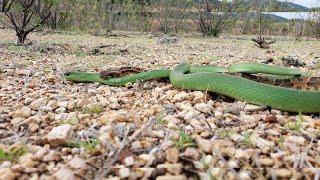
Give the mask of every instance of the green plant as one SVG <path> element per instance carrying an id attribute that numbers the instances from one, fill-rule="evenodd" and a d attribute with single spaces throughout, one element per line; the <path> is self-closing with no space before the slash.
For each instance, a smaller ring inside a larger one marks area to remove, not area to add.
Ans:
<path id="1" fill-rule="evenodd" d="M 17 54 L 25 53 L 26 49 L 26 47 L 24 46 L 18 46 L 13 43 L 8 43 L 6 47 L 9 52 L 19 53 Z"/>
<path id="2" fill-rule="evenodd" d="M 280 136 L 278 143 L 279 146 L 282 147 L 283 147 L 283 144 L 285 140 L 284 136 Z"/>
<path id="3" fill-rule="evenodd" d="M 101 114 L 99 113 L 103 112 L 103 107 L 101 106 L 97 105 L 95 106 L 87 107 L 82 110 L 84 112 L 82 113 L 89 114 Z"/>
<path id="4" fill-rule="evenodd" d="M 0 162 L 3 161 L 16 161 L 20 156 L 24 155 L 27 151 L 25 147 L 21 146 L 17 147 L 15 147 L 10 149 L 9 152 L 5 152 L 4 150 L 0 148 Z"/>
<path id="5" fill-rule="evenodd" d="M 161 116 L 158 116 L 156 120 L 156 124 L 161 125 L 161 126 L 165 125 L 167 121 L 163 119 L 164 117 L 164 115 L 159 115 Z"/>
<path id="6" fill-rule="evenodd" d="M 302 126 L 302 122 L 304 121 L 303 118 L 301 111 L 298 116 L 297 121 L 293 122 L 287 122 L 286 127 L 287 129 L 299 132 L 301 130 Z"/>
<path id="7" fill-rule="evenodd" d="M 174 140 L 175 146 L 179 148 L 179 149 L 183 149 L 187 147 L 191 147 L 195 146 L 195 145 L 191 136 L 187 135 L 184 131 L 180 131 L 179 134 L 179 138 L 178 140 Z"/>
<path id="8" fill-rule="evenodd" d="M 87 55 L 87 53 L 85 51 L 81 50 L 77 51 L 75 53 L 76 58 L 77 57 L 86 57 Z"/>
<path id="9" fill-rule="evenodd" d="M 70 143 L 70 146 L 73 147 L 82 148 L 87 152 L 91 153 L 95 153 L 97 150 L 96 146 L 100 143 L 99 142 L 97 139 L 93 138 L 92 139 L 80 141 L 78 141 Z"/>
<path id="10" fill-rule="evenodd" d="M 244 140 L 243 139 L 243 144 L 247 146 L 251 146 L 252 145 L 251 138 L 250 140 L 251 136 L 248 132 L 244 132 L 243 134 Z"/>
<path id="11" fill-rule="evenodd" d="M 49 74 L 51 70 L 50 66 L 46 65 L 45 65 L 43 69 L 44 72 L 47 76 Z"/>
<path id="12" fill-rule="evenodd" d="M 219 129 L 217 133 L 218 133 L 219 137 L 224 138 L 229 138 L 234 134 L 236 133 L 232 130 L 220 129 Z"/>

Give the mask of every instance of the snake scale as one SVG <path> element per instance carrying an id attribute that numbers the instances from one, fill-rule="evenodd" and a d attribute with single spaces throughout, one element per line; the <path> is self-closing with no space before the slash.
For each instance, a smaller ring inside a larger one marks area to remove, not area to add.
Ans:
<path id="1" fill-rule="evenodd" d="M 259 105 L 265 105 L 285 111 L 292 112 L 315 113 L 320 111 L 320 92 L 316 91 L 307 91 L 290 88 L 276 86 L 255 81 L 237 76 L 231 75 L 234 73 L 244 73 L 255 74 L 259 73 L 277 75 L 290 78 L 297 76 L 301 76 L 301 72 L 296 69 L 275 66 L 262 64 L 248 63 L 239 64 L 235 65 L 231 65 L 228 69 L 215 66 L 191 66 L 187 63 L 181 63 L 172 70 L 166 69 L 147 71 L 121 77 L 104 79 L 98 73 L 78 72 L 72 72 L 66 73 L 66 79 L 75 82 L 100 82 L 100 83 L 112 86 L 122 86 L 133 82 L 150 80 L 160 78 L 169 78 L 174 87 L 182 89 L 200 90 L 218 93 L 224 95 L 243 101 Z"/>

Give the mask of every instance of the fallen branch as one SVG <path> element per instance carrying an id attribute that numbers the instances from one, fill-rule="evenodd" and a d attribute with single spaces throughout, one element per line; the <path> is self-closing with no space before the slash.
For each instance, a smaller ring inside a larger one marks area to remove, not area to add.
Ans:
<path id="1" fill-rule="evenodd" d="M 259 36 L 258 38 L 254 38 L 251 40 L 255 42 L 255 46 L 256 46 L 263 49 L 269 49 L 271 44 L 275 43 L 277 41 L 272 40 L 274 41 L 266 41 L 264 37 Z"/>

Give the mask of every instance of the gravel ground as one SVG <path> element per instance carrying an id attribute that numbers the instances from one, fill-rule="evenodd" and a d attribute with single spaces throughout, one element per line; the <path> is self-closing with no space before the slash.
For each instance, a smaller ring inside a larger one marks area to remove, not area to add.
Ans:
<path id="1" fill-rule="evenodd" d="M 320 179 L 320 125 L 319 114 L 293 114 L 263 107 L 248 104 L 215 94 L 198 91 L 184 91 L 174 88 L 166 80 L 135 83 L 124 87 L 113 87 L 97 84 L 74 84 L 65 80 L 62 74 L 71 70 L 80 70 L 96 72 L 110 68 L 130 66 L 152 69 L 163 67 L 172 67 L 183 60 L 195 64 L 207 64 L 223 66 L 244 62 L 262 62 L 272 58 L 274 64 L 281 65 L 281 58 L 289 55 L 297 57 L 307 65 L 300 70 L 319 77 L 318 65 L 320 46 L 318 41 L 304 41 L 298 42 L 287 40 L 279 41 L 268 50 L 258 49 L 248 38 L 221 38 L 179 37 L 175 41 L 161 42 L 151 34 L 128 34 L 115 37 L 97 37 L 86 34 L 66 33 L 34 33 L 30 37 L 28 46 L 14 46 L 14 31 L 1 29 L 0 35 L 0 179 L 89 179 L 105 177 L 112 179 L 214 179 Z"/>

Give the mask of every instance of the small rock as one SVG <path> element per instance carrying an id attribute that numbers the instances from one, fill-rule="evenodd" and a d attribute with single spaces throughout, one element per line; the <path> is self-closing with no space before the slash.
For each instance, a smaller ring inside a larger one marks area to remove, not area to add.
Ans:
<path id="1" fill-rule="evenodd" d="M 189 100 L 192 99 L 192 95 L 189 94 L 183 91 L 179 93 L 174 96 L 172 100 L 174 101 L 172 102 L 180 102 L 185 100 Z"/>
<path id="2" fill-rule="evenodd" d="M 84 169 L 85 171 L 88 167 L 85 160 L 81 158 L 77 157 L 74 157 L 70 162 L 69 160 L 68 166 L 69 164 L 70 168 L 84 171 Z"/>
<path id="3" fill-rule="evenodd" d="M 23 118 L 13 118 L 10 122 L 12 123 L 10 124 L 17 125 L 18 125 L 25 121 L 25 119 Z"/>
<path id="4" fill-rule="evenodd" d="M 14 180 L 16 176 L 16 175 L 11 168 L 0 168 L 0 179 L 5 180 Z"/>
<path id="5" fill-rule="evenodd" d="M 31 71 L 23 69 L 21 70 L 16 70 L 15 73 L 20 76 L 30 76 L 31 75 Z"/>
<path id="6" fill-rule="evenodd" d="M 193 97 L 193 102 L 198 103 L 203 101 L 205 97 L 205 94 L 201 91 L 195 91 L 194 93 L 193 91 L 194 99 Z"/>
<path id="7" fill-rule="evenodd" d="M 231 168 L 239 168 L 238 162 L 234 160 L 229 160 L 227 163 L 228 167 Z"/>
<path id="8" fill-rule="evenodd" d="M 302 146 L 305 145 L 306 141 L 304 137 L 298 136 L 289 136 L 285 138 L 285 143 L 293 144 L 297 144 Z"/>
<path id="9" fill-rule="evenodd" d="M 19 157 L 19 162 L 21 166 L 21 167 L 26 168 L 31 168 L 36 167 L 34 166 L 38 163 L 32 159 L 34 158 L 33 154 L 29 153 L 26 154 L 22 155 L 24 156 Z"/>
<path id="10" fill-rule="evenodd" d="M 28 128 L 30 132 L 35 132 L 39 130 L 39 125 L 35 123 L 30 123 Z"/>
<path id="11" fill-rule="evenodd" d="M 247 171 L 241 171 L 239 174 L 239 178 L 242 180 L 250 180 L 253 178 L 250 177 L 250 173 Z"/>
<path id="12" fill-rule="evenodd" d="M 48 98 L 46 97 L 42 97 L 44 98 L 40 98 L 34 101 L 30 104 L 31 109 L 35 110 L 39 110 L 41 107 L 46 105 L 48 101 Z"/>
<path id="13" fill-rule="evenodd" d="M 14 112 L 14 115 L 13 113 L 12 118 L 26 118 L 30 117 L 31 113 L 31 109 L 29 107 L 25 106 L 20 109 Z"/>
<path id="14" fill-rule="evenodd" d="M 177 148 L 173 147 L 174 148 L 170 148 L 166 150 L 166 160 L 173 163 L 177 163 L 179 159 L 179 150 Z"/>
<path id="15" fill-rule="evenodd" d="M 160 138 L 164 138 L 165 136 L 165 132 L 161 130 L 156 131 L 158 130 L 152 130 L 151 133 L 152 138 L 153 137 Z"/>
<path id="16" fill-rule="evenodd" d="M 272 167 L 274 163 L 272 159 L 268 158 L 262 158 L 261 157 L 260 162 L 262 166 Z"/>
<path id="17" fill-rule="evenodd" d="M 72 126 L 68 124 L 64 124 L 66 125 L 60 125 L 62 126 L 55 127 L 47 134 L 46 138 L 50 144 L 54 146 L 58 146 L 62 144 L 66 144 L 66 143 L 70 142 L 70 141 L 72 137 Z"/>
<path id="18" fill-rule="evenodd" d="M 143 146 L 141 142 L 142 141 L 135 141 L 131 144 L 131 148 L 134 150 L 138 150 L 143 148 Z"/>
<path id="19" fill-rule="evenodd" d="M 189 147 L 185 150 L 184 155 L 184 156 L 190 158 L 194 160 L 198 160 L 200 155 L 196 148 L 193 148 Z"/>
<path id="20" fill-rule="evenodd" d="M 203 163 L 206 167 L 210 167 L 212 165 L 213 161 L 214 160 L 212 155 L 206 155 L 203 160 Z"/>
<path id="21" fill-rule="evenodd" d="M 214 113 L 214 117 L 219 118 L 217 119 L 223 118 L 223 112 L 218 110 L 217 109 Z"/>
<path id="22" fill-rule="evenodd" d="M 120 168 L 118 174 L 119 172 L 119 177 L 122 178 L 128 178 L 130 175 L 130 169 L 128 168 Z"/>
<path id="23" fill-rule="evenodd" d="M 53 100 L 50 100 L 47 104 L 47 106 L 51 108 L 53 110 L 55 110 L 58 106 L 57 101 Z"/>
<path id="24" fill-rule="evenodd" d="M 243 109 L 242 105 L 236 104 L 233 104 L 225 106 L 225 108 L 224 112 L 227 113 L 233 114 L 235 115 L 239 115 L 242 109 Z"/>
<path id="25" fill-rule="evenodd" d="M 209 113 L 213 111 L 212 105 L 211 107 L 210 105 L 203 103 L 199 103 L 195 105 L 195 109 L 203 113 Z"/>
<path id="26" fill-rule="evenodd" d="M 65 113 L 66 112 L 66 108 L 64 107 L 60 107 L 58 108 L 54 111 L 58 114 Z"/>
<path id="27" fill-rule="evenodd" d="M 264 120 L 266 123 L 277 123 L 278 121 L 277 116 L 273 114 L 271 115 L 267 115 Z"/>
<path id="28" fill-rule="evenodd" d="M 275 175 L 276 173 L 277 177 L 284 178 L 290 178 L 292 174 L 290 171 L 290 169 L 282 168 L 277 168 L 279 169 L 275 169 Z"/>
<path id="29" fill-rule="evenodd" d="M 188 122 L 197 117 L 200 113 L 199 111 L 193 110 L 188 110 L 190 111 L 186 110 L 181 113 L 183 114 L 183 112 L 185 112 L 187 113 L 184 113 L 183 118 Z M 179 117 L 179 114 L 178 115 Z"/>
<path id="30" fill-rule="evenodd" d="M 197 145 L 199 148 L 200 149 L 207 153 L 211 153 L 212 151 L 212 147 L 213 149 L 211 142 L 208 140 L 201 138 L 202 137 L 197 137 L 195 140 Z"/>
<path id="31" fill-rule="evenodd" d="M 139 162 L 140 162 L 145 166 L 143 167 L 147 167 L 151 166 L 156 159 L 154 155 L 150 154 L 141 154 L 140 156 L 139 154 L 138 160 L 139 158 Z"/>
<path id="32" fill-rule="evenodd" d="M 261 111 L 266 109 L 268 107 L 264 106 L 259 106 L 251 104 L 246 104 L 245 108 L 243 109 L 246 111 Z"/>
<path id="33" fill-rule="evenodd" d="M 242 142 L 245 138 L 242 136 L 238 134 L 232 134 L 230 138 L 231 140 L 237 143 Z"/>
<path id="34" fill-rule="evenodd" d="M 251 143 L 257 147 L 258 147 L 263 150 L 267 150 L 267 151 L 274 147 L 275 145 L 275 143 L 271 141 L 266 141 L 268 140 L 263 139 L 258 136 L 254 134 L 250 136 L 250 139 Z"/>
<path id="35" fill-rule="evenodd" d="M 60 113 L 62 114 L 57 114 L 54 116 L 54 120 L 57 121 L 67 120 L 68 116 L 68 113 Z"/>
<path id="36" fill-rule="evenodd" d="M 42 160 L 45 155 L 49 153 L 48 152 L 50 151 L 50 148 L 47 146 L 45 146 L 41 148 L 35 153 L 34 158 L 37 160 Z"/>
<path id="37" fill-rule="evenodd" d="M 124 164 L 127 166 L 132 166 L 134 164 L 135 160 L 133 156 L 128 156 L 130 157 L 126 157 L 124 160 Z"/>
<path id="38" fill-rule="evenodd" d="M 60 101 L 62 102 L 57 102 L 58 107 L 61 108 L 61 107 L 66 108 L 68 107 L 68 101 Z"/>
<path id="39" fill-rule="evenodd" d="M 80 121 L 82 121 L 86 119 L 89 119 L 91 115 L 89 114 L 79 114 L 78 117 Z"/>
<path id="40" fill-rule="evenodd" d="M 254 153 L 254 152 L 247 150 L 240 149 L 236 149 L 235 152 L 234 157 L 237 159 L 245 159 L 247 160 L 251 158 Z"/>
<path id="41" fill-rule="evenodd" d="M 270 153 L 270 157 L 277 160 L 281 160 L 286 154 L 286 152 L 282 151 L 275 153 Z"/>
<path id="42" fill-rule="evenodd" d="M 288 56 L 286 57 L 282 57 L 282 59 L 281 59 L 284 65 L 289 66 L 302 67 L 306 65 L 306 63 L 302 62 L 298 56 Z"/>
<path id="43" fill-rule="evenodd" d="M 77 179 L 73 172 L 72 171 L 72 170 L 65 166 L 64 166 L 62 167 L 58 170 L 58 171 L 53 174 L 53 175 L 56 179 L 63 180 L 75 180 Z"/>
<path id="44" fill-rule="evenodd" d="M 1 114 L 0 117 L 0 123 L 2 123 L 8 121 L 10 117 L 10 115 L 6 114 Z"/>
<path id="45" fill-rule="evenodd" d="M 182 164 L 178 163 L 174 163 L 176 164 L 161 164 L 157 165 L 157 167 L 155 168 L 160 169 L 166 169 L 168 173 L 175 175 L 177 175 L 181 174 L 182 170 L 182 166 L 183 168 Z"/>
<path id="46" fill-rule="evenodd" d="M 123 110 L 121 111 L 112 111 L 111 113 L 104 115 L 103 114 L 100 118 L 100 121 L 105 124 L 107 124 L 109 122 L 126 122 L 128 119 L 126 117 L 128 113 L 128 112 Z"/>
<path id="47" fill-rule="evenodd" d="M 234 156 L 235 151 L 235 147 L 234 143 L 230 140 L 224 139 L 217 139 L 213 141 L 212 142 L 213 149 L 214 151 L 212 152 L 216 154 L 217 152 L 221 153 L 222 156 L 226 155 L 232 157 L 230 156 Z"/>
<path id="48" fill-rule="evenodd" d="M 182 175 L 172 176 L 174 175 L 166 175 L 162 176 L 159 176 L 155 179 L 158 180 L 186 180 L 187 179 L 186 176 Z"/>
<path id="49" fill-rule="evenodd" d="M 5 161 L 1 163 L 0 168 L 1 169 L 6 168 L 10 168 L 12 164 L 10 161 Z"/>
<path id="50" fill-rule="evenodd" d="M 239 118 L 247 124 L 249 124 L 254 123 L 259 121 L 261 119 L 254 117 L 256 116 L 242 114 Z"/>
<path id="51" fill-rule="evenodd" d="M 52 151 L 48 151 L 50 152 L 44 156 L 42 160 L 44 162 L 58 161 L 62 159 L 61 158 L 60 154 L 55 153 L 55 151 L 51 150 Z"/>

